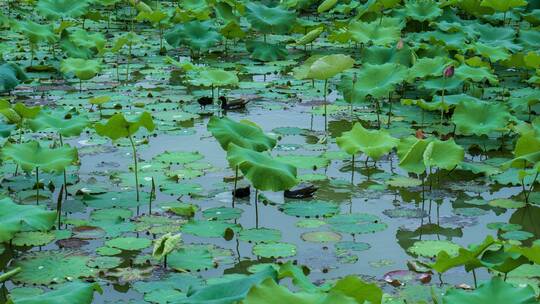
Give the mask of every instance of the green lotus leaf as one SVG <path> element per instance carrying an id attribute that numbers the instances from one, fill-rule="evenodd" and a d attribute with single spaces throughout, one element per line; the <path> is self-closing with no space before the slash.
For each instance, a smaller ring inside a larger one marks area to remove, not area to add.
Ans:
<path id="1" fill-rule="evenodd" d="M 111 52 L 116 53 L 118 52 L 125 46 L 129 47 L 138 44 L 142 42 L 142 38 L 138 35 L 135 33 L 130 31 L 119 36 L 115 39 L 113 47 L 111 48 Z"/>
<path id="2" fill-rule="evenodd" d="M 413 254 L 425 257 L 436 257 L 439 253 L 443 251 L 450 255 L 454 257 L 458 255 L 460 246 L 456 244 L 449 241 L 437 240 L 427 240 L 423 241 L 416 241 L 412 246 L 408 248 L 408 251 Z"/>
<path id="3" fill-rule="evenodd" d="M 15 267 L 21 267 L 21 272 L 13 277 L 13 281 L 29 284 L 42 284 L 61 283 L 80 278 L 91 278 L 98 275 L 98 271 L 87 266 L 91 258 L 85 255 L 80 252 L 68 250 L 60 251 L 47 251 L 31 252 L 26 254 L 15 262 Z"/>
<path id="4" fill-rule="evenodd" d="M 16 246 L 42 246 L 47 244 L 56 239 L 54 233 L 35 231 L 24 231 L 16 234 L 11 241 L 12 244 Z"/>
<path id="5" fill-rule="evenodd" d="M 318 13 L 322 13 L 327 11 L 331 9 L 337 4 L 338 0 L 325 0 L 318 6 L 317 11 Z"/>
<path id="6" fill-rule="evenodd" d="M 250 180 L 254 187 L 263 191 L 281 191 L 289 189 L 295 186 L 298 182 L 296 175 L 296 167 L 273 159 L 267 154 L 263 152 L 257 152 L 249 149 L 243 148 L 233 143 L 230 143 L 227 150 L 227 158 L 231 167 L 238 167 L 246 178 Z"/>
<path id="7" fill-rule="evenodd" d="M 491 72 L 488 68 L 484 67 L 472 67 L 466 64 L 462 64 L 457 68 L 455 70 L 455 74 L 456 78 L 463 80 L 471 80 L 475 82 L 482 82 L 488 80 L 492 84 L 498 84 L 498 80 L 496 75 Z"/>
<path id="8" fill-rule="evenodd" d="M 153 160 L 166 164 L 171 165 L 189 164 L 204 158 L 204 156 L 198 152 L 173 151 L 173 152 L 166 151 L 155 156 L 154 156 Z"/>
<path id="9" fill-rule="evenodd" d="M 371 22 L 358 21 L 351 23 L 348 30 L 351 35 L 352 40 L 358 43 L 362 43 L 367 45 L 371 43 L 381 46 L 395 45 L 399 41 L 401 34 L 401 29 L 399 25 L 393 22 L 385 22 L 381 24 L 378 20 Z"/>
<path id="10" fill-rule="evenodd" d="M 268 266 L 262 270 L 252 275 L 227 282 L 215 284 L 197 290 L 180 303 L 187 304 L 204 304 L 208 303 L 225 304 L 232 304 L 244 300 L 254 285 L 256 285 L 267 279 L 275 280 L 277 277 L 277 271 L 272 267 Z"/>
<path id="11" fill-rule="evenodd" d="M 474 102 L 467 101 L 465 102 L 460 102 L 456 107 L 451 121 L 456 125 L 456 130 L 458 134 L 469 135 L 486 135 L 492 132 L 505 130 L 510 120 L 511 116 L 504 104 L 500 103 Z"/>
<path id="12" fill-rule="evenodd" d="M 285 46 L 281 44 L 273 44 L 264 42 L 256 41 L 247 41 L 245 44 L 247 50 L 251 55 L 252 58 L 257 60 L 266 62 L 275 61 L 287 58 L 288 52 Z"/>
<path id="13" fill-rule="evenodd" d="M 436 258 L 436 262 L 429 266 L 441 274 L 451 269 L 456 267 L 465 265 L 468 272 L 469 271 L 474 268 L 479 267 L 480 264 L 479 257 L 488 247 L 492 245 L 495 241 L 492 236 L 487 236 L 483 242 L 479 244 L 470 247 L 469 249 L 461 248 L 458 249 L 458 254 L 451 256 L 444 250 L 438 253 Z"/>
<path id="14" fill-rule="evenodd" d="M 516 34 L 515 30 L 509 27 L 495 27 L 487 23 L 475 23 L 471 25 L 471 27 L 478 38 L 478 41 L 489 46 L 497 48 L 498 47 L 503 47 L 508 49 L 513 52 L 519 51 L 523 49 L 523 46 L 515 42 L 515 38 Z"/>
<path id="15" fill-rule="evenodd" d="M 430 142 L 430 140 L 419 139 L 413 136 L 402 138 L 398 146 L 397 151 L 400 161 L 399 166 L 408 172 L 419 174 L 425 172 L 426 168 L 423 155 L 426 149 Z"/>
<path id="16" fill-rule="evenodd" d="M 307 78 L 320 80 L 326 80 L 333 77 L 338 74 L 344 71 L 353 67 L 354 63 L 354 59 L 347 55 L 339 54 L 335 54 L 333 55 L 327 55 L 320 58 L 314 61 L 311 65 L 307 74 Z"/>
<path id="17" fill-rule="evenodd" d="M 320 201 L 317 200 L 313 201 L 289 201 L 284 204 L 281 209 L 284 213 L 292 216 L 303 217 L 328 217 L 333 215 L 339 213 L 339 205 L 333 202 Z"/>
<path id="18" fill-rule="evenodd" d="M 91 60 L 79 58 L 69 58 L 62 61 L 60 70 L 65 74 L 72 73 L 81 80 L 89 80 L 96 76 L 101 70 L 101 62 L 98 60 Z"/>
<path id="19" fill-rule="evenodd" d="M 404 16 L 408 17 L 408 18 L 422 22 L 426 21 L 430 21 L 435 19 L 442 15 L 443 11 L 439 6 L 438 3 L 433 0 L 408 0 L 405 4 L 404 11 L 403 9 Z"/>
<path id="20" fill-rule="evenodd" d="M 408 67 L 412 64 L 414 56 L 412 49 L 405 45 L 402 49 L 398 49 L 394 47 L 373 46 L 363 50 L 362 62 L 367 63 L 373 65 L 381 65 L 387 63 L 394 63 L 403 65 Z M 435 57 L 438 58 L 445 58 L 443 57 Z"/>
<path id="21" fill-rule="evenodd" d="M 337 233 L 328 231 L 313 231 L 311 232 L 307 232 L 302 234 L 301 236 L 302 240 L 306 241 L 307 242 L 320 243 L 337 242 L 341 240 L 341 235 Z"/>
<path id="22" fill-rule="evenodd" d="M 377 160 L 384 155 L 390 152 L 395 147 L 399 144 L 399 140 L 393 137 L 387 132 L 383 130 L 366 130 L 360 123 L 356 123 L 351 130 L 342 134 L 342 136 L 337 138 L 336 141 L 339 147 L 350 155 L 354 155 L 361 152 L 374 159 Z"/>
<path id="23" fill-rule="evenodd" d="M 333 231 L 341 233 L 356 234 L 362 234 L 373 233 L 385 230 L 388 226 L 384 223 L 376 216 L 370 214 L 364 213 L 351 213 L 349 214 L 341 214 L 330 217 L 327 221 Z"/>
<path id="24" fill-rule="evenodd" d="M 332 292 L 328 293 L 320 292 L 300 292 L 294 293 L 290 291 L 285 287 L 279 285 L 272 279 L 270 278 L 265 280 L 261 283 L 252 287 L 246 297 L 243 303 L 248 304 L 261 304 L 284 303 L 307 304 L 313 303 L 322 304 L 340 303 L 341 304 L 352 304 L 359 303 L 354 299 L 345 295 L 340 292 Z"/>
<path id="25" fill-rule="evenodd" d="M 477 289 L 473 291 L 467 291 L 455 288 L 449 289 L 443 297 L 443 303 L 448 304 L 456 304 L 465 303 L 472 304 L 499 303 L 532 304 L 537 302 L 535 298 L 535 293 L 533 288 L 529 286 L 521 287 L 516 287 L 509 283 L 504 282 L 502 278 L 495 276 L 489 281 L 483 284 Z"/>
<path id="26" fill-rule="evenodd" d="M 209 250 L 201 247 L 193 247 L 191 248 L 182 248 L 173 251 L 167 256 L 168 264 L 173 269 L 184 272 L 187 271 L 196 271 L 208 269 L 213 268 L 215 265 L 212 254 Z"/>
<path id="27" fill-rule="evenodd" d="M 42 147 L 39 142 L 35 141 L 25 143 L 15 144 L 7 143 L 1 152 L 2 158 L 7 159 L 11 159 L 20 166 L 24 171 L 31 171 L 37 168 L 42 171 L 55 173 L 62 172 L 67 167 L 77 162 L 78 160 L 78 153 L 76 148 L 66 145 L 53 149 L 46 147 Z"/>
<path id="28" fill-rule="evenodd" d="M 435 167 L 447 170 L 452 170 L 458 166 L 462 162 L 464 158 L 464 149 L 460 145 L 456 144 L 454 140 L 450 139 L 445 141 L 436 140 L 432 140 L 427 146 L 423 154 L 423 158 L 424 164 L 428 167 Z"/>
<path id="29" fill-rule="evenodd" d="M 21 83 L 28 79 L 26 75 L 22 69 L 17 65 L 13 63 L 4 63 L 0 65 L 0 92 L 3 93 L 12 91 L 16 87 Z"/>
<path id="30" fill-rule="evenodd" d="M 511 165 L 518 168 L 523 168 L 529 164 L 535 165 L 540 162 L 540 138 L 536 136 L 534 131 L 530 131 L 522 134 L 518 139 L 515 145 L 514 152 L 514 158 L 510 161 L 503 164 L 504 167 Z"/>
<path id="31" fill-rule="evenodd" d="M 367 283 L 358 277 L 357 276 L 349 275 L 337 281 L 334 286 L 329 290 L 334 291 L 338 291 L 342 293 L 347 296 L 355 299 L 357 303 L 364 303 L 381 304 L 383 296 L 383 292 L 377 284 L 373 283 Z"/>
<path id="32" fill-rule="evenodd" d="M 218 118 L 214 116 L 209 121 L 207 127 L 208 129 L 216 139 L 224 150 L 228 150 L 229 144 L 233 143 L 238 146 L 260 152 L 272 149 L 276 144 L 276 140 L 273 138 L 266 135 L 258 126 L 251 122 L 243 120 L 239 122 L 237 122 L 226 117 Z"/>
<path id="33" fill-rule="evenodd" d="M 293 75 L 297 80 L 307 79 L 309 74 L 310 68 L 313 63 L 322 57 L 324 57 L 321 55 L 313 55 L 308 58 L 303 64 L 293 69 Z"/>
<path id="34" fill-rule="evenodd" d="M 282 235 L 281 231 L 277 229 L 261 228 L 254 228 L 250 229 L 244 229 L 238 233 L 238 238 L 239 240 L 247 242 L 259 243 L 278 242 L 281 240 L 281 235 Z"/>
<path id="35" fill-rule="evenodd" d="M 308 169 L 315 170 L 318 168 L 322 168 L 327 167 L 330 163 L 329 159 L 322 156 L 308 155 L 302 155 L 291 154 L 287 155 L 280 155 L 276 157 L 276 160 L 280 161 L 301 169 Z"/>
<path id="36" fill-rule="evenodd" d="M 53 43 L 56 41 L 57 37 L 54 32 L 52 25 L 42 25 L 34 22 L 30 20 L 23 21 L 18 21 L 14 27 L 22 32 L 29 40 L 32 45 L 35 45 L 41 42 Z"/>
<path id="37" fill-rule="evenodd" d="M 253 254 L 260 257 L 269 258 L 282 258 L 295 256 L 297 251 L 296 245 L 288 243 L 274 242 L 267 243 L 260 243 L 253 246 Z"/>
<path id="38" fill-rule="evenodd" d="M 189 45 L 192 50 L 205 51 L 218 43 L 222 38 L 221 34 L 215 30 L 211 21 L 201 22 L 196 20 L 177 25 L 166 33 L 164 37 L 169 44 L 174 47 L 179 47 L 183 45 Z"/>
<path id="39" fill-rule="evenodd" d="M 181 234 L 177 234 L 167 233 L 158 239 L 154 241 L 154 245 L 152 255 L 153 256 L 159 259 L 161 259 L 166 256 L 174 250 L 178 245 L 181 241 Z"/>
<path id="40" fill-rule="evenodd" d="M 235 224 L 230 223 L 223 221 L 215 220 L 199 220 L 195 221 L 191 221 L 183 225 L 181 229 L 182 233 L 190 234 L 202 237 L 224 237 L 228 229 L 235 231 L 239 230 L 240 226 Z"/>
<path id="41" fill-rule="evenodd" d="M 56 218 L 56 212 L 46 210 L 39 206 L 27 205 L 21 205 L 14 203 L 10 198 L 5 198 L 0 201 L 0 224 L 2 228 L 0 231 L 0 243 L 8 242 L 13 238 L 15 234 L 21 231 L 30 229 L 40 231 L 45 231 L 49 229 L 54 225 Z"/>
<path id="42" fill-rule="evenodd" d="M 79 115 L 74 115 L 62 111 L 50 112 L 49 113 L 41 111 L 34 119 L 30 120 L 28 124 L 33 131 L 53 130 L 66 137 L 76 136 L 80 135 L 83 130 L 88 126 L 89 122 L 87 118 L 83 116 Z"/>
<path id="43" fill-rule="evenodd" d="M 296 17 L 293 12 L 277 7 L 268 7 L 261 3 L 250 2 L 246 6 L 247 10 L 246 17 L 252 27 L 261 33 L 266 34 L 284 34 L 288 32 L 294 24 Z"/>
<path id="44" fill-rule="evenodd" d="M 54 20 L 68 18 L 76 18 L 84 15 L 87 11 L 90 4 L 89 0 L 39 0 L 36 7 L 38 11 L 46 17 L 46 18 Z"/>
<path id="45" fill-rule="evenodd" d="M 408 80 L 412 81 L 417 78 L 423 78 L 429 76 L 439 76 L 444 69 L 448 64 L 450 60 L 446 57 L 438 56 L 434 58 L 421 58 L 416 61 L 413 66 L 409 69 L 408 74 Z"/>
<path id="46" fill-rule="evenodd" d="M 94 293 L 97 292 L 101 294 L 104 293 L 98 283 L 71 282 L 65 283 L 59 286 L 54 290 L 49 292 L 32 295 L 19 296 L 12 302 L 7 302 L 14 304 L 65 304 L 69 303 L 76 304 L 91 304 L 93 301 Z"/>
<path id="47" fill-rule="evenodd" d="M 133 121 L 127 121 L 123 114 L 119 113 L 114 115 L 108 120 L 106 124 L 96 123 L 94 127 L 99 135 L 107 137 L 114 141 L 123 138 L 128 138 L 135 134 L 142 126 L 150 132 L 154 130 L 155 126 L 153 122 L 152 117 L 149 112 L 144 112 Z"/>
<path id="48" fill-rule="evenodd" d="M 128 251 L 136 251 L 144 249 L 150 246 L 152 242 L 148 239 L 144 238 L 128 237 L 121 237 L 109 240 L 104 244 L 110 247 Z"/>
<path id="49" fill-rule="evenodd" d="M 526 204 L 525 202 L 508 199 L 500 198 L 502 199 L 495 199 L 490 201 L 489 204 L 490 206 L 508 209 L 516 209 L 524 207 Z"/>
<path id="50" fill-rule="evenodd" d="M 513 8 L 519 7 L 521 6 L 525 6 L 529 3 L 525 0 L 482 0 L 481 4 L 480 5 L 484 7 L 488 7 L 494 9 L 495 11 L 502 12 L 506 12 Z"/>
<path id="51" fill-rule="evenodd" d="M 509 59 L 511 55 L 508 51 L 508 49 L 502 46 L 494 46 L 485 44 L 480 42 L 476 42 L 474 46 L 474 48 L 479 54 L 485 58 L 486 58 L 493 62 L 502 61 L 508 60 Z M 540 57 L 539 59 L 539 65 L 540 63 Z"/>
<path id="52" fill-rule="evenodd" d="M 387 64 L 378 65 L 364 64 L 357 74 L 357 81 L 354 87 L 354 96 L 357 98 L 363 98 L 366 96 L 371 96 L 375 98 L 387 97 L 390 92 L 394 91 L 396 85 L 404 81 L 407 75 L 407 68 L 401 64 L 391 63 L 385 63 Z"/>
<path id="53" fill-rule="evenodd" d="M 86 31 L 82 29 L 77 29 L 69 33 L 69 40 L 74 43 L 77 47 L 85 49 L 92 49 L 94 54 L 100 54 L 104 53 L 106 40 L 104 36 L 100 33 L 91 33 Z"/>
<path id="54" fill-rule="evenodd" d="M 306 34 L 296 42 L 296 45 L 306 45 L 313 42 L 316 39 L 321 35 L 324 30 L 324 27 L 322 26 L 320 27 L 318 27 L 312 30 Z"/>
<path id="55" fill-rule="evenodd" d="M 243 212 L 243 210 L 238 208 L 234 208 L 222 206 L 220 207 L 216 207 L 205 209 L 202 213 L 202 214 L 205 219 L 217 221 L 224 221 L 238 219 L 240 218 Z"/>
<path id="56" fill-rule="evenodd" d="M 196 79 L 193 80 L 199 85 L 208 86 L 220 87 L 223 86 L 234 86 L 238 85 L 239 80 L 236 73 L 219 69 L 206 69 L 199 71 Z"/>
<path id="57" fill-rule="evenodd" d="M 14 105 L 10 104 L 8 101 L 0 99 L 0 112 L 5 118 L 9 124 L 14 124 L 21 125 L 25 119 L 32 119 L 36 117 L 41 110 L 41 106 L 29 107 L 22 103 L 18 102 Z"/>

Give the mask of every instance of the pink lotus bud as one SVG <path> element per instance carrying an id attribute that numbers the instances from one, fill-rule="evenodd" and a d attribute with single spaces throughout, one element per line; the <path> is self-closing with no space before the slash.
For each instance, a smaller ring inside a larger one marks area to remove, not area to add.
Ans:
<path id="1" fill-rule="evenodd" d="M 403 39 L 400 39 L 397 44 L 396 47 L 397 50 L 399 50 L 403 49 L 404 45 L 404 43 Z"/>
<path id="2" fill-rule="evenodd" d="M 446 68 L 445 67 L 444 73 L 444 77 L 448 78 L 453 76 L 454 74 L 454 67 L 455 66 L 451 65 Z"/>

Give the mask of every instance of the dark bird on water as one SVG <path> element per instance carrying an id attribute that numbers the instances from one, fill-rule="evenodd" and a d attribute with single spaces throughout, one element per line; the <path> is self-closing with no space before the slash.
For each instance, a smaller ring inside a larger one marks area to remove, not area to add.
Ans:
<path id="1" fill-rule="evenodd" d="M 313 197 L 313 195 L 317 190 L 318 188 L 311 184 L 305 184 L 305 183 L 297 186 L 291 189 L 287 190 L 284 191 L 284 196 L 287 198 L 298 199 L 309 198 Z"/>
<path id="2" fill-rule="evenodd" d="M 198 98 L 197 102 L 198 102 L 202 109 L 205 109 L 206 106 L 209 105 L 213 104 L 213 98 L 205 96 Z"/>
<path id="3" fill-rule="evenodd" d="M 236 99 L 228 99 L 224 96 L 220 96 L 219 99 L 221 103 L 221 109 L 226 111 L 227 110 L 235 110 L 244 109 L 246 106 L 250 101 L 251 100 L 240 99 L 242 98 Z"/>

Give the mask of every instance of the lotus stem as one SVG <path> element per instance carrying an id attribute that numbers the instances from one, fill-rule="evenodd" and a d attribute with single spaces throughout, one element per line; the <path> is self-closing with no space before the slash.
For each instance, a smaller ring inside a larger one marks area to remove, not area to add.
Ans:
<path id="1" fill-rule="evenodd" d="M 259 224 L 258 207 L 258 189 L 256 189 L 255 192 L 255 214 L 256 218 L 255 216 L 256 222 L 256 228 L 259 228 Z"/>
<path id="2" fill-rule="evenodd" d="M 324 86 L 324 114 L 325 120 L 324 118 L 325 128 L 325 133 L 327 133 L 327 93 L 328 79 L 325 79 Z"/>
<path id="3" fill-rule="evenodd" d="M 235 206 L 235 202 L 237 186 L 238 176 L 238 171 L 239 169 L 238 164 L 235 169 L 234 189 L 233 191 L 232 200 L 232 208 L 236 207 Z"/>
<path id="4" fill-rule="evenodd" d="M 138 173 L 138 166 L 136 148 L 133 139 L 131 135 L 129 135 L 129 139 L 132 147 L 134 164 L 134 169 L 136 192 L 136 201 L 139 202 L 140 200 L 139 190 Z"/>
<path id="5" fill-rule="evenodd" d="M 61 228 L 61 214 L 63 197 L 63 193 L 64 185 L 62 185 L 57 200 L 57 210 L 58 226 L 58 230 L 62 229 Z"/>
<path id="6" fill-rule="evenodd" d="M 126 82 L 129 82 L 129 75 L 130 63 L 132 56 L 132 46 L 130 43 L 128 46 L 128 56 L 127 60 L 126 75 Z"/>
<path id="7" fill-rule="evenodd" d="M 391 124 L 392 108 L 392 92 L 390 92 L 389 95 L 389 100 L 388 98 L 389 106 L 388 119 L 387 124 L 387 128 L 389 128 Z"/>
<path id="8" fill-rule="evenodd" d="M 164 259 L 163 266 L 166 270 L 167 267 L 167 256 L 169 255 L 164 255 Z"/>
<path id="9" fill-rule="evenodd" d="M 36 167 L 36 205 L 39 205 L 39 167 Z"/>
<path id="10" fill-rule="evenodd" d="M 354 179 L 355 163 L 355 156 L 353 153 L 352 158 L 352 162 L 351 177 L 351 184 L 354 184 Z"/>
<path id="11" fill-rule="evenodd" d="M 474 279 L 474 286 L 476 290 L 477 287 L 477 281 L 475 269 L 472 269 L 473 281 Z"/>
<path id="12" fill-rule="evenodd" d="M 63 183 L 64 181 L 63 187 L 61 193 L 64 192 L 65 194 L 66 200 L 68 196 L 67 181 L 67 176 L 66 169 L 64 169 L 63 172 Z M 62 135 L 63 134 L 59 133 L 59 140 L 62 147 L 63 145 L 63 140 Z"/>
<path id="13" fill-rule="evenodd" d="M 155 197 L 155 192 L 156 190 L 154 177 L 152 177 L 151 182 L 152 186 L 150 194 L 149 203 L 149 215 L 153 214 L 152 213 L 152 202 Z"/>

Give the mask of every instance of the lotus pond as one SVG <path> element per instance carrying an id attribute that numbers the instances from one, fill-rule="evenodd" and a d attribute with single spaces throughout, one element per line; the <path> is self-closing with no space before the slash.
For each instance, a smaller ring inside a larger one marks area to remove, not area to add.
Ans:
<path id="1" fill-rule="evenodd" d="M 538 303 L 540 291 L 540 196 L 538 189 L 540 166 L 540 2 L 533 0 L 279 0 L 213 0 L 149 1 L 131 0 L 5 0 L 0 3 L 0 160 L 0 303 L 175 303 L 254 304 L 295 303 L 345 304 L 416 303 L 477 304 Z"/>

